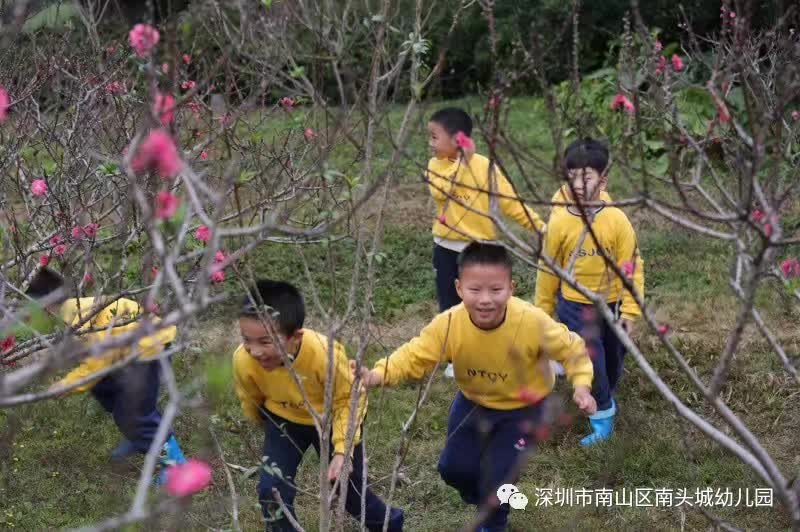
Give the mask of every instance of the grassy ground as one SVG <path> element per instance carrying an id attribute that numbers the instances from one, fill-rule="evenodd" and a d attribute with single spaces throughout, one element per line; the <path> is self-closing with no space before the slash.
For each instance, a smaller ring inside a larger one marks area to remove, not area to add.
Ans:
<path id="1" fill-rule="evenodd" d="M 695 508 L 565 506 L 535 507 L 535 488 L 686 488 L 692 495 L 697 487 L 754 489 L 763 485 L 747 467 L 679 420 L 630 358 L 619 394 L 621 409 L 616 436 L 607 444 L 587 450 L 576 445 L 587 424 L 570 405 L 568 388 L 561 382 L 555 391 L 576 423 L 557 429 L 528 465 L 518 486 L 532 501 L 526 510 L 511 513 L 513 530 L 694 530 L 707 528 L 707 519 Z M 138 462 L 128 471 L 112 471 L 106 456 L 119 437 L 111 420 L 89 396 L 77 396 L 0 412 L 0 529 L 35 530 L 80 526 L 125 510 L 134 493 Z M 214 486 L 195 497 L 187 513 L 178 521 L 166 519 L 130 529 L 231 529 L 231 497 L 211 435 L 218 437 L 228 463 L 248 467 L 258 463 L 263 436 L 258 428 L 244 423 L 230 385 L 229 355 L 236 344 L 237 331 L 224 306 L 210 312 L 189 331 L 190 348 L 174 362 L 181 386 L 205 396 L 207 407 L 182 413 L 174 427 L 187 453 L 207 458 L 215 468 Z M 729 263 L 727 250 L 717 243 L 676 229 L 645 213 L 633 212 L 646 262 L 648 300 L 657 307 L 659 316 L 673 326 L 675 338 L 701 376 L 708 377 L 736 314 L 725 280 Z M 376 328 L 370 358 L 374 360 L 414 335 L 435 313 L 429 225 L 431 204 L 410 168 L 394 187 L 375 297 Z M 800 471 L 800 454 L 796 442 L 800 421 L 795 391 L 783 375 L 776 357 L 751 329 L 733 368 L 730 386 L 724 391 L 729 402 L 790 477 Z M 397 490 L 395 504 L 406 509 L 408 530 L 432 531 L 453 530 L 471 519 L 473 510 L 439 479 L 435 467 L 444 439 L 447 409 L 455 389 L 453 382 L 438 377 L 429 400 L 421 412 L 403 472 L 408 481 Z M 417 387 L 408 386 L 371 396 L 366 432 L 373 486 L 383 494 L 399 442 L 399 428 L 411 411 Z M 299 255 L 292 248 L 271 243 L 257 250 L 250 264 L 258 274 L 304 283 Z M 704 410 L 686 378 L 648 332 L 637 337 L 651 363 L 686 403 Z M 709 510 L 744 528 L 755 530 L 788 530 L 788 520 L 776 503 L 776 508 L 713 507 Z M 255 531 L 262 527 L 255 494 L 256 480 L 233 470 L 242 529 Z M 327 250 L 313 245 L 305 251 L 324 300 L 341 299 L 333 290 Z M 773 298 L 764 298 L 763 307 L 788 345 L 797 346 L 796 311 L 786 310 Z M 346 240 L 334 245 L 335 279 L 347 280 L 353 259 L 353 243 Z M 313 531 L 318 501 L 311 495 L 299 495 L 297 504 L 300 522 Z M 301 486 L 309 493 L 316 491 L 315 454 L 309 453 L 298 478 Z M 520 267 L 515 273 L 523 297 L 532 295 L 534 272 Z M 514 125 L 537 121 L 524 100 L 516 104 Z M 532 127 L 520 140 L 542 139 L 543 133 Z M 612 182 L 611 195 L 623 195 L 628 185 Z M 221 389 L 204 385 L 206 375 L 223 384 Z M 555 190 L 556 182 L 541 181 L 542 190 Z M 425 150 L 417 136 L 415 151 Z"/>

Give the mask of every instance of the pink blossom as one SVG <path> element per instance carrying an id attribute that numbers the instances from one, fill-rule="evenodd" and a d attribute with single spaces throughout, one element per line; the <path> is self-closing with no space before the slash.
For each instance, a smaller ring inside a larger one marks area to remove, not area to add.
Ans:
<path id="1" fill-rule="evenodd" d="M 659 75 L 663 73 L 663 72 L 666 68 L 666 58 L 663 56 L 659 56 L 656 70 L 656 74 Z"/>
<path id="2" fill-rule="evenodd" d="M 663 336 L 664 335 L 668 334 L 670 331 L 670 326 L 667 324 L 662 324 L 657 327 L 658 334 Z"/>
<path id="3" fill-rule="evenodd" d="M 225 274 L 224 270 L 220 270 L 213 272 L 210 277 L 211 281 L 215 283 L 219 283 L 224 281 L 225 279 Z"/>
<path id="4" fill-rule="evenodd" d="M 54 253 L 59 256 L 63 256 L 67 250 L 67 246 L 64 244 L 60 244 L 56 246 L 55 246 L 53 250 Z"/>
<path id="5" fill-rule="evenodd" d="M 473 140 L 468 136 L 461 131 L 456 134 L 456 142 L 459 148 L 463 149 L 461 150 L 474 151 L 475 149 L 475 145 Z"/>
<path id="6" fill-rule="evenodd" d="M 192 113 L 198 116 L 202 108 L 202 106 L 199 102 L 193 101 L 186 103 L 187 108 L 189 108 Z"/>
<path id="7" fill-rule="evenodd" d="M 442 224 L 445 225 L 447 225 L 446 215 L 442 214 L 437 217 L 437 221 Z"/>
<path id="8" fill-rule="evenodd" d="M 143 58 L 149 55 L 152 50 L 159 41 L 160 37 L 159 33 L 157 29 L 147 24 L 137 24 L 129 31 L 129 43 L 139 57 Z"/>
<path id="9" fill-rule="evenodd" d="M 192 89 L 196 86 L 196 82 L 191 80 L 187 80 L 187 81 L 182 82 L 181 87 L 182 89 L 187 91 Z"/>
<path id="10" fill-rule="evenodd" d="M 162 73 L 166 75 L 167 74 L 169 73 L 169 64 L 165 62 L 161 65 L 161 69 Z"/>
<path id="11" fill-rule="evenodd" d="M 288 97 L 284 97 L 279 100 L 279 104 L 287 111 L 291 111 L 293 107 L 295 104 L 294 100 Z"/>
<path id="12" fill-rule="evenodd" d="M 182 59 L 183 63 L 188 65 L 191 61 L 191 56 L 188 54 L 183 54 Z"/>
<path id="13" fill-rule="evenodd" d="M 493 109 L 497 108 L 500 104 L 500 100 L 501 100 L 500 96 L 499 96 L 495 94 L 489 98 L 488 103 L 488 108 Z"/>
<path id="14" fill-rule="evenodd" d="M 89 285 L 93 283 L 94 281 L 93 277 L 91 273 L 87 272 L 83 277 L 83 281 L 85 285 Z"/>
<path id="15" fill-rule="evenodd" d="M 45 195 L 48 191 L 48 187 L 46 182 L 42 179 L 38 179 L 33 181 L 30 188 L 33 195 L 37 196 L 41 196 Z"/>
<path id="16" fill-rule="evenodd" d="M 757 209 L 754 209 L 751 215 L 753 221 L 758 222 L 765 219 L 766 218 L 766 214 Z"/>
<path id="17" fill-rule="evenodd" d="M 183 163 L 173 140 L 171 136 L 165 131 L 160 128 L 151 132 L 148 136 L 139 146 L 136 155 L 131 163 L 131 166 L 135 173 L 140 173 L 146 170 L 157 170 L 162 178 L 166 178 L 173 177 L 182 169 Z"/>
<path id="18" fill-rule="evenodd" d="M 671 58 L 671 61 L 673 69 L 677 72 L 679 72 L 683 70 L 684 66 L 682 58 L 678 55 L 677 54 L 673 54 Z"/>
<path id="19" fill-rule="evenodd" d="M 624 94 L 618 93 L 614 98 L 611 106 L 612 110 L 624 109 L 625 112 L 632 114 L 635 112 L 635 106 Z"/>
<path id="20" fill-rule="evenodd" d="M 158 304 L 154 302 L 150 301 L 152 302 L 147 302 L 145 305 L 145 309 L 149 312 L 154 314 L 158 314 L 160 309 Z"/>
<path id="21" fill-rule="evenodd" d="M 42 267 L 46 267 L 49 264 L 50 258 L 48 255 L 41 255 L 39 259 L 39 263 Z"/>
<path id="22" fill-rule="evenodd" d="M 764 226 L 764 231 L 766 236 L 769 237 L 771 236 L 772 232 L 773 229 L 771 224 L 769 223 L 765 223 Z"/>
<path id="23" fill-rule="evenodd" d="M 0 124 L 7 118 L 7 112 L 10 105 L 10 98 L 7 91 L 0 85 Z"/>
<path id="24" fill-rule="evenodd" d="M 800 111 L 799 111 L 796 110 L 791 113 L 791 117 L 793 121 L 797 121 L 800 120 Z"/>
<path id="25" fill-rule="evenodd" d="M 729 16 L 731 19 L 735 19 L 737 15 L 736 14 L 734 11 L 730 11 Z"/>
<path id="26" fill-rule="evenodd" d="M 85 235 L 85 231 L 83 227 L 79 226 L 76 226 L 72 228 L 71 232 L 71 236 L 76 239 L 79 239 L 84 237 Z"/>
<path id="27" fill-rule="evenodd" d="M 85 226 L 84 226 L 83 230 L 86 236 L 90 238 L 94 238 L 97 234 L 98 226 L 96 223 L 90 223 Z"/>
<path id="28" fill-rule="evenodd" d="M 123 82 L 119 81 L 112 81 L 105 86 L 105 89 L 108 94 L 123 94 L 126 92 L 126 88 Z"/>
<path id="29" fill-rule="evenodd" d="M 3 339 L 0 343 L 0 352 L 4 353 L 10 351 L 14 347 L 15 343 L 15 335 L 9 335 Z"/>
<path id="30" fill-rule="evenodd" d="M 157 92 L 152 107 L 152 112 L 158 117 L 161 124 L 166 126 L 174 120 L 175 108 L 175 99 L 170 93 L 165 93 Z"/>
<path id="31" fill-rule="evenodd" d="M 114 44 L 112 45 L 107 46 L 105 50 L 108 55 L 114 55 L 117 49 L 115 44 Z"/>
<path id="32" fill-rule="evenodd" d="M 204 136 L 204 132 L 202 130 L 198 130 L 195 134 L 196 137 L 199 138 L 203 137 Z"/>
<path id="33" fill-rule="evenodd" d="M 211 231 L 206 225 L 201 225 L 196 229 L 194 237 L 198 240 L 204 242 L 208 242 L 211 237 Z"/>
<path id="34" fill-rule="evenodd" d="M 304 132 L 304 136 L 307 141 L 310 141 L 317 137 L 317 134 L 310 128 L 306 128 Z"/>
<path id="35" fill-rule="evenodd" d="M 800 277 L 800 262 L 795 258 L 787 259 L 783 261 L 780 267 L 783 274 L 787 279 Z"/>
<path id="36" fill-rule="evenodd" d="M 655 50 L 659 52 L 663 49 L 663 45 L 662 44 L 659 40 L 656 40 L 655 43 Z"/>
<path id="37" fill-rule="evenodd" d="M 631 261 L 627 261 L 622 265 L 622 269 L 626 277 L 630 277 L 634 274 L 635 267 L 634 263 Z"/>
<path id="38" fill-rule="evenodd" d="M 208 158 L 208 154 L 206 150 L 204 150 L 200 153 L 199 158 L 202 160 L 207 160 Z"/>
<path id="39" fill-rule="evenodd" d="M 156 202 L 155 215 L 156 219 L 163 220 L 171 218 L 176 213 L 180 203 L 179 198 L 167 191 L 161 191 L 156 196 Z"/>
<path id="40" fill-rule="evenodd" d="M 225 261 L 226 260 L 226 256 L 222 250 L 218 250 L 215 254 L 214 261 L 216 263 L 221 263 Z"/>
<path id="41" fill-rule="evenodd" d="M 195 459 L 190 459 L 185 463 L 172 466 L 166 469 L 166 479 L 165 490 L 169 495 L 177 497 L 182 497 L 194 494 L 202 490 L 208 486 L 212 479 L 212 471 L 209 465 L 202 461 Z"/>
<path id="42" fill-rule="evenodd" d="M 59 235 L 55 235 L 49 239 L 51 240 L 49 241 L 51 245 L 57 245 L 63 242 L 63 238 Z"/>

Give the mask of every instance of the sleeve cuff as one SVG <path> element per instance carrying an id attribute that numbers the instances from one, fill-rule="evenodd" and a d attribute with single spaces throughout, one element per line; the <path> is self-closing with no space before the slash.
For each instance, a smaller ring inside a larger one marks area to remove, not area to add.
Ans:
<path id="1" fill-rule="evenodd" d="M 580 375 L 572 379 L 573 390 L 579 386 L 585 386 L 591 388 L 593 376 L 589 375 Z"/>

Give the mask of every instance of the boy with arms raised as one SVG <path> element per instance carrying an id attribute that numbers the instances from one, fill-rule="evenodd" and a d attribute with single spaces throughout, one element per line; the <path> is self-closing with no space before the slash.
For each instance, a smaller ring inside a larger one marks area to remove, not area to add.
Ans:
<path id="1" fill-rule="evenodd" d="M 573 399 L 580 409 L 589 414 L 594 412 L 595 404 L 590 392 L 592 367 L 581 338 L 531 304 L 513 296 L 512 263 L 507 250 L 501 246 L 472 242 L 460 253 L 456 288 L 463 302 L 438 315 L 419 335 L 376 364 L 373 370 L 360 368 L 361 379 L 369 387 L 384 385 L 393 386 L 407 380 L 420 379 L 432 371 L 438 362 L 452 362 L 458 389 L 449 412 L 446 444 L 441 454 L 438 469 L 443 481 L 458 490 L 465 503 L 478 505 L 494 496 L 499 486 L 517 479 L 508 478 L 525 447 L 519 443 L 528 440 L 530 430 L 542 417 L 542 401 L 552 390 L 555 378 L 548 370 L 548 359 L 561 360 L 574 387 Z M 508 504 L 501 504 L 484 523 L 482 530 L 495 532 L 506 529 L 509 510 Z"/>

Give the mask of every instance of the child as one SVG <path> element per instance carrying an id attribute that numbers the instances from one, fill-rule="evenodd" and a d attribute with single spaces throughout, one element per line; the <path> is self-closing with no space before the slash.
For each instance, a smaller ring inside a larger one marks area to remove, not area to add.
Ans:
<path id="1" fill-rule="evenodd" d="M 325 400 L 325 386 L 328 376 L 328 338 L 303 326 L 305 314 L 303 299 L 298 290 L 288 283 L 263 280 L 257 283 L 244 298 L 239 323 L 243 342 L 233 354 L 235 388 L 245 415 L 253 421 L 264 425 L 265 437 L 263 452 L 269 466 L 262 469 L 258 491 L 268 530 L 295 530 L 283 514 L 272 490 L 276 487 L 287 508 L 292 510 L 296 491 L 294 483 L 296 472 L 306 450 L 312 445 L 320 453 L 320 439 L 311 414 L 306 408 L 302 394 L 281 356 L 281 348 L 293 361 L 292 366 L 300 380 L 311 405 L 321 417 Z M 336 480 L 344 464 L 345 441 L 350 416 L 350 396 L 353 379 L 348 369 L 347 358 L 343 347 L 335 342 L 334 347 L 332 443 L 333 454 L 328 471 L 328 480 Z M 354 437 L 355 444 L 345 506 L 350 515 L 360 518 L 363 475 L 363 447 L 360 441 L 360 425 L 366 409 L 366 398 L 362 396 L 359 407 L 360 413 Z M 386 507 L 383 501 L 368 488 L 365 495 L 365 525 L 371 531 L 382 530 Z M 402 531 L 404 514 L 401 509 L 391 508 L 388 531 Z M 267 329 L 263 319 L 272 319 L 271 327 Z M 273 340 L 280 342 L 279 348 Z"/>
<path id="2" fill-rule="evenodd" d="M 621 313 L 622 325 L 630 335 L 633 329 L 633 322 L 641 313 L 629 291 L 624 291 L 621 281 L 607 266 L 600 252 L 602 248 L 620 268 L 631 270 L 633 283 L 638 293 L 644 295 L 644 266 L 639 254 L 635 232 L 627 217 L 620 209 L 607 206 L 585 208 L 592 221 L 590 225 L 600 241 L 598 245 L 585 230 L 584 223 L 577 206 L 553 208 L 542 252 L 565 270 L 574 259 L 574 276 L 577 281 L 596 293 L 602 294 L 616 316 Z M 592 445 L 611 436 L 617 407 L 613 395 L 622 372 L 624 348 L 605 320 L 597 319 L 591 302 L 551 273 L 540 267 L 537 278 L 535 304 L 551 315 L 555 313 L 560 321 L 572 330 L 580 331 L 588 345 L 594 367 L 593 396 L 597 402 L 598 412 L 589 418 L 592 432 L 581 440 L 581 445 Z M 566 171 L 580 203 L 603 200 L 602 192 L 607 183 L 609 153 L 603 145 L 591 139 L 574 141 L 565 152 Z M 566 188 L 567 201 L 573 201 L 571 192 Z"/>
<path id="3" fill-rule="evenodd" d="M 553 358 L 563 362 L 574 387 L 573 401 L 586 413 L 593 413 L 595 405 L 590 392 L 592 367 L 581 338 L 531 304 L 512 296 L 514 288 L 511 259 L 505 247 L 472 242 L 462 251 L 459 258 L 456 289 L 463 302 L 438 315 L 417 337 L 400 347 L 390 356 L 378 362 L 371 371 L 361 367 L 360 374 L 366 386 L 395 385 L 406 380 L 423 378 L 440 360 L 453 362 L 458 390 L 450 408 L 446 443 L 439 460 L 438 469 L 443 481 L 458 490 L 465 503 L 477 505 L 488 499 L 502 485 L 517 479 L 509 478 L 533 427 L 542 418 L 542 401 L 552 390 L 554 379 L 547 369 L 547 359 Z M 492 531 L 505 530 L 509 511 L 508 503 L 493 511 L 481 530 Z"/>
<path id="4" fill-rule="evenodd" d="M 164 328 L 138 341 L 139 359 L 108 375 L 78 386 L 70 391 L 77 392 L 89 391 L 105 410 L 110 413 L 124 438 L 111 453 L 112 462 L 120 462 L 136 453 L 147 454 L 162 420 L 157 405 L 160 381 L 160 361 L 151 359 L 166 349 L 176 336 L 176 326 Z M 46 311 L 61 318 L 67 324 L 74 327 L 87 318 L 92 317 L 77 330 L 100 329 L 94 332 L 74 337 L 87 345 L 97 344 L 111 336 L 127 333 L 139 327 L 137 320 L 142 311 L 135 301 L 122 298 L 113 301 L 105 298 L 84 297 L 68 299 L 48 305 Z M 90 356 L 52 387 L 62 389 L 88 377 L 130 354 L 129 349 L 112 349 L 103 356 Z M 38 271 L 32 279 L 26 294 L 35 300 L 40 300 L 64 287 L 64 279 L 57 272 L 45 267 Z M 156 484 L 164 484 L 166 466 L 184 463 L 186 460 L 174 435 L 170 433 L 162 448 L 160 473 L 156 479 Z M 157 317 L 152 317 L 155 324 L 159 321 Z"/>
<path id="5" fill-rule="evenodd" d="M 466 112 L 459 108 L 444 108 L 433 114 L 428 125 L 429 144 L 434 156 L 428 163 L 427 176 L 430 191 L 437 205 L 437 216 L 434 220 L 432 230 L 434 238 L 433 265 L 436 272 L 436 285 L 439 308 L 443 312 L 461 301 L 454 285 L 457 275 L 457 256 L 473 240 L 495 240 L 496 229 L 489 215 L 490 211 L 490 200 L 489 161 L 485 156 L 463 152 L 459 147 L 459 134 L 469 137 L 472 131 L 472 120 Z M 496 190 L 500 210 L 507 216 L 526 228 L 544 232 L 545 224 L 537 214 L 520 200 L 509 182 L 499 169 L 495 168 L 493 174 L 496 179 Z M 452 377 L 454 372 L 451 364 L 447 366 L 446 375 Z"/>

